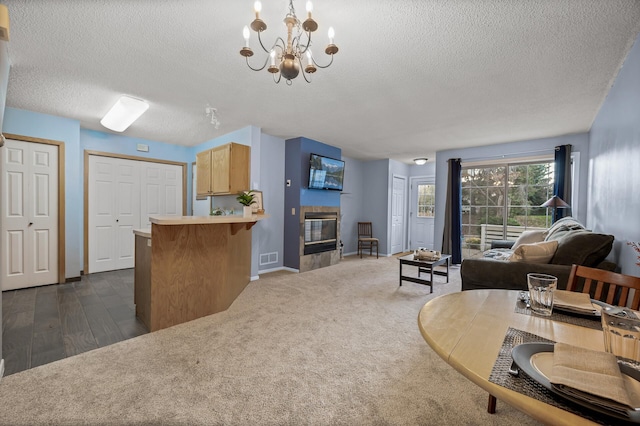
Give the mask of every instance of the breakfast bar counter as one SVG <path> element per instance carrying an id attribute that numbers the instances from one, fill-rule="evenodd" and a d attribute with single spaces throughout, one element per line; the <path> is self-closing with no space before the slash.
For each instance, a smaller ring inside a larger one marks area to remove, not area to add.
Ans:
<path id="1" fill-rule="evenodd" d="M 150 216 L 151 229 L 135 230 L 135 294 L 136 314 L 152 332 L 198 318 L 226 310 L 250 282 L 251 260 L 251 228 L 266 215 L 254 215 L 250 217 L 236 216 L 182 216 Z"/>

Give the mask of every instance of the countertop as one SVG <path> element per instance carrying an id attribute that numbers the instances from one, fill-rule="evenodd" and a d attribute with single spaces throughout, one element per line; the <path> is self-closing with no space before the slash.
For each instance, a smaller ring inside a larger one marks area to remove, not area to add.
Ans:
<path id="1" fill-rule="evenodd" d="M 258 221 L 269 217 L 269 215 L 253 215 L 250 217 L 245 217 L 241 215 L 224 215 L 222 216 L 149 216 L 150 221 L 152 224 L 163 225 L 181 225 L 204 224 L 214 224 L 237 223 L 254 223 Z"/>

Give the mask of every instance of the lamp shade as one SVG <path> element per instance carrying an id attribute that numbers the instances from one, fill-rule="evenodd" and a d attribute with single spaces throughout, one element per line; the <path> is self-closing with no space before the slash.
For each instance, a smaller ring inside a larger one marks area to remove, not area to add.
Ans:
<path id="1" fill-rule="evenodd" d="M 570 206 L 569 204 L 556 195 L 554 195 L 548 200 L 539 207 L 543 207 L 562 208 L 569 208 Z"/>
<path id="2" fill-rule="evenodd" d="M 105 127 L 116 132 L 122 132 L 125 130 L 145 112 L 149 107 L 148 103 L 139 99 L 122 95 L 107 113 L 100 122 Z"/>

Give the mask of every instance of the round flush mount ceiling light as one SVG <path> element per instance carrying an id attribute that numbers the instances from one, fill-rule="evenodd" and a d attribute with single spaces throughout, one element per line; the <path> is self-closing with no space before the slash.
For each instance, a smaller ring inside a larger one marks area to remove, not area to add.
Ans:
<path id="1" fill-rule="evenodd" d="M 416 158 L 413 160 L 416 165 L 425 165 L 428 160 L 428 158 L 424 158 L 425 157 L 421 158 Z"/>

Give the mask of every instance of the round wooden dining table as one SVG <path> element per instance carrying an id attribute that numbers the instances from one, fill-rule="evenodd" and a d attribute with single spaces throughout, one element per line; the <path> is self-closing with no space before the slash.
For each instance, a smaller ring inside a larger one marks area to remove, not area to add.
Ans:
<path id="1" fill-rule="evenodd" d="M 602 331 L 536 316 L 516 312 L 515 308 L 519 292 L 507 290 L 472 290 L 444 295 L 427 302 L 420 311 L 418 321 L 421 333 L 426 341 L 435 352 L 457 371 L 498 399 L 498 410 L 500 403 L 507 403 L 536 419 L 547 424 L 562 425 L 595 424 L 577 415 L 532 398 L 489 381 L 491 372 L 509 327 L 525 331 L 548 339 L 594 350 L 604 351 Z M 486 407 L 475 407 L 480 411 Z"/>

